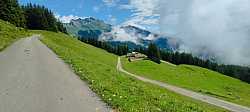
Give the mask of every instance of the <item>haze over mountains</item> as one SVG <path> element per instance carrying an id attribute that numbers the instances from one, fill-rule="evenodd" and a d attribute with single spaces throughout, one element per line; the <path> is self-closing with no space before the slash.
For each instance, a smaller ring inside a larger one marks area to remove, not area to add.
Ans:
<path id="1" fill-rule="evenodd" d="M 238 112 L 250 112 L 250 68 L 245 66 L 225 64 L 221 63 L 230 63 L 227 59 L 232 59 L 231 63 L 237 64 L 242 61 L 249 62 L 249 58 L 243 59 L 249 55 L 242 55 L 250 53 L 247 46 L 250 33 L 248 29 L 248 24 L 238 23 L 240 27 L 236 30 L 231 27 L 235 21 L 223 22 L 229 18 L 217 18 L 221 15 L 226 16 L 221 12 L 212 19 L 210 14 L 206 15 L 207 10 L 213 14 L 217 12 L 206 9 L 213 2 L 217 5 L 226 1 L 214 2 L 219 0 L 203 0 L 199 2 L 201 0 L 180 1 L 176 3 L 178 9 L 170 13 L 182 13 L 186 11 L 190 13 L 179 14 L 172 20 L 177 20 L 178 28 L 183 28 L 180 33 L 181 35 L 171 35 L 155 31 L 153 27 L 140 25 L 138 21 L 152 25 L 158 19 L 159 15 L 153 15 L 158 0 L 128 0 L 127 3 L 114 4 L 110 4 L 109 10 L 120 10 L 112 7 L 121 6 L 131 9 L 131 13 L 127 16 L 117 15 L 119 20 L 127 18 L 128 20 L 124 20 L 117 24 L 104 20 L 113 16 L 113 12 L 103 10 L 95 15 L 105 15 L 101 17 L 96 16 L 88 17 L 79 17 L 79 15 L 63 24 L 61 19 L 55 17 L 54 9 L 51 10 L 40 4 L 30 3 L 26 5 L 19 5 L 17 0 L 4 0 L 0 5 L 0 41 L 0 83 L 1 93 L 0 98 L 9 102 L 0 102 L 0 111 L 7 112 L 20 111 L 20 109 L 26 112 L 40 111 L 67 112 L 86 111 L 90 112 L 103 111 L 135 112 L 153 112 L 164 111 L 179 112 L 194 111 L 223 112 L 227 111 Z M 123 1 L 126 0 L 84 0 L 91 8 L 97 5 L 90 5 L 94 2 L 98 4 Z M 67 0 L 63 1 L 64 5 L 59 5 L 59 1 L 53 0 L 59 8 L 66 10 L 72 9 L 67 7 L 70 2 L 74 6 L 79 2 Z M 167 28 L 173 27 L 168 25 L 169 12 L 165 15 L 161 15 L 162 22 L 161 26 L 167 26 Z M 135 10 L 130 3 L 139 4 L 140 9 Z M 196 4 L 197 4 L 203 7 L 196 12 Z M 194 10 L 185 7 L 189 2 Z M 79 12 L 74 9 L 69 12 L 76 14 Z M 86 15 L 91 15 L 89 13 L 78 11 Z M 124 14 L 121 10 L 115 14 Z M 227 25 L 221 27 L 220 22 Z M 234 40 L 234 42 L 228 41 L 228 38 Z M 45 2 L 49 5 L 52 0 Z M 132 24 L 125 24 L 129 20 Z M 216 60 L 209 60 L 214 56 Z M 33 100 L 42 101 L 34 103 Z M 225 55 L 225 60 L 220 58 Z M 59 14 L 67 15 L 65 12 Z M 85 4 L 82 2 L 82 9 Z M 173 4 L 169 6 L 173 9 Z M 241 48 L 241 44 L 246 47 Z M 47 103 L 50 102 L 49 109 Z M 244 51 L 237 52 L 239 49 Z M 185 9 L 180 11 L 181 7 Z M 242 22 L 243 18 L 238 20 Z M 231 29 L 230 33 L 226 31 Z M 217 50 L 218 44 L 221 44 Z M 181 24 L 178 19 L 183 23 Z"/>
<path id="2" fill-rule="evenodd" d="M 95 38 L 104 41 L 108 41 L 114 43 L 130 43 L 128 44 L 130 48 L 134 48 L 139 46 L 146 47 L 151 41 L 157 44 L 161 49 L 172 50 L 177 50 L 179 46 L 180 42 L 176 39 L 169 37 L 157 34 L 151 32 L 131 25 L 123 26 L 113 26 L 104 22 L 104 21 L 96 19 L 92 17 L 91 17 L 86 18 L 73 19 L 68 23 L 64 23 L 64 25 L 69 33 L 74 36 L 78 36 L 82 38 Z"/>
<path id="3" fill-rule="evenodd" d="M 155 43 L 162 49 L 170 50 L 171 51 L 190 52 L 199 57 L 205 59 L 212 59 L 220 63 L 233 64 L 240 64 L 249 65 L 248 60 L 244 63 L 229 62 L 227 59 L 221 59 L 221 58 L 224 54 L 224 53 L 215 48 L 216 49 L 211 50 L 212 44 L 210 47 L 203 43 L 207 43 L 204 41 L 197 45 L 195 49 L 192 49 L 193 46 L 189 44 L 198 41 L 191 38 L 188 41 L 185 35 L 183 38 L 177 37 L 179 38 L 174 38 L 164 35 L 154 33 L 135 26 L 129 25 L 119 26 L 121 25 L 113 26 L 103 21 L 92 17 L 88 17 L 86 18 L 73 19 L 68 23 L 64 23 L 64 25 L 69 33 L 74 36 L 78 36 L 84 38 L 95 38 L 99 40 L 106 41 L 113 43 L 113 44 L 126 43 L 128 44 L 130 48 L 135 48 L 139 46 L 146 47 L 150 42 L 154 42 Z M 238 56 L 234 56 L 237 57 L 241 54 L 236 54 L 232 55 L 228 54 L 227 58 L 237 55 Z M 229 46 L 224 46 L 225 48 Z M 214 52 L 216 50 L 219 52 Z"/>
<path id="4" fill-rule="evenodd" d="M 250 65 L 250 26 L 250 18 L 249 14 L 250 6 L 250 0 L 189 0 L 185 1 L 181 0 L 161 0 L 160 3 L 162 7 L 159 8 L 160 15 L 161 17 L 159 21 L 160 29 L 162 33 L 170 33 L 184 42 L 185 46 L 180 47 L 189 52 L 195 53 L 206 52 L 215 55 L 218 61 L 230 64 Z"/>
<path id="5" fill-rule="evenodd" d="M 250 61 L 250 50 L 246 50 L 250 48 L 250 17 L 249 15 L 250 5 L 250 0 L 190 0 L 186 1 L 180 0 L 76 0 L 72 3 L 70 0 L 66 0 L 60 3 L 53 0 L 49 1 L 39 0 L 21 0 L 23 4 L 30 2 L 41 3 L 46 5 L 53 9 L 57 18 L 64 22 L 69 22 L 70 19 L 82 18 L 88 16 L 98 18 L 111 24 L 119 25 L 123 25 L 125 24 L 135 26 L 141 28 L 145 28 L 150 31 L 156 32 L 162 34 L 167 34 L 168 37 L 172 37 L 183 42 L 179 48 L 181 51 L 190 52 L 199 56 L 200 54 L 204 55 L 215 55 L 218 60 L 228 64 L 249 65 Z M 131 37 L 131 41 L 135 41 L 135 39 Z M 79 32 L 83 34 L 87 32 Z M 62 6 L 69 6 L 67 7 L 60 7 Z M 92 33 L 99 33 L 95 31 Z"/>

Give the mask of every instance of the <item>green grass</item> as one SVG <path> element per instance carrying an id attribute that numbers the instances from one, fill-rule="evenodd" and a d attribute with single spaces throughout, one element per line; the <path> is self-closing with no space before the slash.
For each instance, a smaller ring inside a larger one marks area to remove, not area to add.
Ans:
<path id="1" fill-rule="evenodd" d="M 0 20 L 0 51 L 2 50 L 12 43 L 19 39 L 23 37 L 25 37 L 29 35 L 28 31 L 26 31 L 26 30 L 22 28 L 18 28 L 11 24 L 2 20 Z"/>
<path id="2" fill-rule="evenodd" d="M 162 88 L 146 83 L 137 80 L 127 75 L 121 73 L 116 70 L 117 56 L 87 44 L 83 43 L 64 34 L 53 33 L 49 32 L 41 31 L 34 31 L 34 33 L 39 33 L 43 35 L 42 41 L 58 55 L 62 59 L 71 66 L 74 71 L 78 74 L 81 79 L 87 81 L 91 89 L 95 92 L 109 105 L 118 111 L 125 112 L 189 112 L 201 112 L 205 111 L 209 112 L 224 111 L 223 109 L 182 96 L 174 93 Z"/>
<path id="3" fill-rule="evenodd" d="M 237 79 L 232 78 L 216 72 L 203 68 L 195 66 L 188 65 L 184 65 L 174 66 L 164 63 L 158 64 L 152 62 L 148 60 L 137 61 L 133 62 L 129 62 L 126 58 L 122 58 L 122 63 L 125 70 L 151 79 L 157 80 L 188 89 L 206 94 L 232 102 L 250 107 L 250 84 L 248 84 Z"/>

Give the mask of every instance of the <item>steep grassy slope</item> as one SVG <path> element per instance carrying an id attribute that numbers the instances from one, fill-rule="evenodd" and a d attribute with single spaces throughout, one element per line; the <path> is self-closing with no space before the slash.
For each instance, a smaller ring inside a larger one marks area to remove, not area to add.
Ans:
<path id="1" fill-rule="evenodd" d="M 195 66 L 187 65 L 183 65 L 175 66 L 167 64 L 166 63 L 156 64 L 150 61 L 146 60 L 133 62 L 129 62 L 126 58 L 122 58 L 123 68 L 133 73 L 152 79 L 157 80 L 171 84 L 181 87 L 191 89 L 191 90 L 214 96 L 219 98 L 250 107 L 250 84 L 248 84 L 239 80 L 229 77 L 213 71 Z"/>
<path id="2" fill-rule="evenodd" d="M 176 94 L 156 86 L 136 80 L 135 79 L 124 74 L 120 73 L 116 70 L 117 56 L 109 53 L 105 51 L 83 43 L 63 34 L 58 34 L 49 32 L 39 31 L 35 31 L 35 33 L 40 33 L 45 37 L 41 40 L 64 60 L 70 65 L 79 76 L 82 79 L 88 82 L 90 87 L 94 91 L 107 103 L 119 111 L 130 112 L 157 112 L 163 111 L 184 112 L 193 111 L 197 112 L 208 111 L 214 112 L 215 111 L 226 111 L 216 107 L 182 96 Z"/>
<path id="3" fill-rule="evenodd" d="M 0 20 L 0 51 L 2 50 L 9 45 L 14 42 L 14 41 L 23 37 L 25 37 L 29 35 L 27 31 L 21 28 L 18 28 L 11 24 L 2 20 Z"/>

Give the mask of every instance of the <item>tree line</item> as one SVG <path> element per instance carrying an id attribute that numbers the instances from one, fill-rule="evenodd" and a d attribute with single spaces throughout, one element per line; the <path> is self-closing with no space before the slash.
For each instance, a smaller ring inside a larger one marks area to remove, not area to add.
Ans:
<path id="1" fill-rule="evenodd" d="M 194 65 L 197 66 L 209 69 L 215 71 L 216 71 L 225 75 L 235 78 L 239 79 L 248 83 L 250 83 L 250 68 L 248 67 L 241 66 L 235 65 L 229 65 L 219 64 L 215 62 L 208 59 L 204 60 L 194 56 L 192 54 L 181 52 L 183 53 L 177 52 L 161 51 L 161 56 L 162 60 L 168 61 L 172 63 L 177 65 L 182 64 Z"/>
<path id="2" fill-rule="evenodd" d="M 87 38 L 89 37 L 80 37 L 77 39 L 83 42 L 94 46 L 105 50 L 109 52 L 120 56 L 125 55 L 128 53 L 133 51 L 132 49 L 129 49 L 127 44 L 125 43 L 121 43 L 117 45 L 113 44 L 109 42 L 104 41 L 100 41 L 96 38 L 91 37 Z M 140 53 L 146 54 L 149 59 L 157 63 L 160 63 L 160 52 L 159 48 L 155 45 L 156 44 L 150 43 L 148 49 L 145 49 L 141 47 L 139 48 L 144 49 L 140 51 L 136 50 L 133 50 L 135 51 L 142 52 Z"/>
<path id="3" fill-rule="evenodd" d="M 147 51 L 144 51 L 144 55 L 145 53 L 149 59 L 159 64 L 161 63 L 161 60 L 160 51 L 156 44 L 152 43 L 149 44 L 147 49 L 144 49 Z"/>
<path id="4" fill-rule="evenodd" d="M 129 48 L 128 48 L 127 44 L 112 45 L 111 43 L 104 41 L 100 41 L 96 38 L 88 38 L 80 37 L 77 39 L 83 42 L 94 46 L 105 50 L 109 52 L 120 56 L 125 55 L 129 52 Z"/>
<path id="5" fill-rule="evenodd" d="M 201 59 L 189 53 L 168 51 L 159 49 L 156 44 L 152 43 L 149 44 L 147 48 L 143 47 L 138 47 L 134 49 L 129 49 L 127 45 L 125 44 L 113 45 L 112 43 L 103 41 L 98 41 L 98 39 L 96 38 L 87 38 L 81 37 L 83 38 L 79 38 L 79 40 L 88 44 L 90 44 L 99 48 L 101 48 L 111 53 L 113 53 L 120 56 L 125 55 L 130 52 L 134 51 L 146 54 L 149 59 L 157 63 L 161 63 L 160 59 L 161 60 L 167 61 L 177 65 L 184 64 L 193 65 L 209 69 L 223 74 L 231 77 L 239 79 L 248 83 L 250 83 L 250 68 L 236 65 L 229 65 L 219 64 L 215 62 L 208 59 L 207 60 Z"/>
<path id="6" fill-rule="evenodd" d="M 50 31 L 67 33 L 66 28 L 64 28 L 62 23 L 58 20 L 55 17 L 51 10 L 42 6 L 30 3 L 24 6 L 20 6 L 17 0 L 1 0 L 0 3 L 0 19 L 7 21 L 17 26 L 17 27 L 21 27 L 30 29 L 39 30 L 46 30 Z"/>
<path id="7" fill-rule="evenodd" d="M 175 51 L 177 52 L 162 50 L 156 50 L 159 49 L 156 44 L 151 43 L 148 48 L 146 48 L 140 47 L 135 50 L 138 52 L 140 52 L 148 55 L 149 59 L 150 57 L 150 55 L 146 53 L 150 52 L 155 54 L 153 54 L 154 58 L 152 59 L 151 57 L 151 61 L 152 60 L 158 63 L 161 62 L 158 60 L 162 60 L 170 62 L 177 65 L 184 64 L 193 65 L 209 69 L 223 74 L 231 77 L 239 79 L 248 83 L 250 83 L 250 68 L 248 67 L 241 66 L 237 65 L 231 65 L 219 64 L 215 62 L 208 59 L 205 60 L 192 55 L 193 54 L 182 52 Z M 154 50 L 152 52 L 152 45 Z"/>

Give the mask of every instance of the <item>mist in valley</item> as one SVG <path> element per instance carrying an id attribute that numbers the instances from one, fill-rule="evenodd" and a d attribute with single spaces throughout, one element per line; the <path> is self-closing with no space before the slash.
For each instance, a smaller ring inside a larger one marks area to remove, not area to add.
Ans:
<path id="1" fill-rule="evenodd" d="M 249 65 L 250 63 L 250 1 L 248 0 L 190 0 L 186 1 L 180 0 L 165 0 L 160 2 L 160 9 L 156 12 L 160 14 L 159 26 L 160 24 L 160 33 L 168 35 L 180 39 L 184 42 L 180 47 L 180 51 L 190 52 L 197 55 L 203 54 L 204 55 L 211 55 L 216 57 L 221 62 L 228 64 L 232 64 Z"/>

